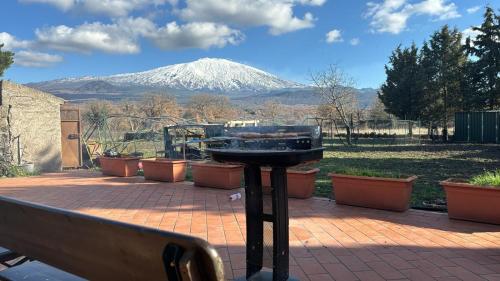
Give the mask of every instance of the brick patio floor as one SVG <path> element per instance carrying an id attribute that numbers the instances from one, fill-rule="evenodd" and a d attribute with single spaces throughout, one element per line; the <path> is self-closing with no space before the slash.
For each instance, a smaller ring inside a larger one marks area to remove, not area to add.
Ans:
<path id="1" fill-rule="evenodd" d="M 290 272 L 302 280 L 414 280 L 500 280 L 500 226 L 450 220 L 443 214 L 412 210 L 402 213 L 397 213 L 337 205 L 326 199 L 313 198 L 308 200 L 290 199 Z M 216 247 L 224 262 L 228 280 L 245 274 L 245 227 L 244 200 L 228 201 L 228 195 L 242 190 L 221 190 L 194 187 L 190 182 L 171 184 L 146 181 L 141 177 L 129 178 L 104 177 L 95 172 L 73 171 L 65 173 L 44 175 L 38 177 L 0 180 L 0 195 L 12 197 L 121 221 L 149 226 L 155 228 L 189 234 L 206 239 Z"/>

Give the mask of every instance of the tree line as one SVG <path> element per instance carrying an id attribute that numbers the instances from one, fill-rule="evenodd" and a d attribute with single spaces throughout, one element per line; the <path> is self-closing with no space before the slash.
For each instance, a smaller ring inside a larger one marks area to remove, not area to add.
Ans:
<path id="1" fill-rule="evenodd" d="M 448 125 L 456 111 L 500 110 L 500 18 L 491 7 L 486 7 L 483 23 L 479 26 L 472 27 L 472 31 L 478 35 L 474 38 L 462 38 L 463 34 L 455 28 L 452 29 L 446 25 L 436 32 L 419 48 L 414 43 L 409 47 L 398 46 L 392 53 L 389 59 L 389 63 L 385 66 L 386 80 L 379 90 L 378 95 L 387 112 L 401 119 L 418 120 L 429 126 L 442 126 L 443 134 L 446 139 Z"/>
<path id="2" fill-rule="evenodd" d="M 123 100 L 114 102 L 101 100 L 91 101 L 80 105 L 85 129 L 95 125 L 99 127 L 107 126 L 109 130 L 117 132 L 129 131 L 134 132 L 144 130 L 160 130 L 164 126 L 189 123 L 223 123 L 233 120 L 260 120 L 264 123 L 291 124 L 302 123 L 306 117 L 313 115 L 315 111 L 314 106 L 298 105 L 286 105 L 274 100 L 270 100 L 254 105 L 235 105 L 227 96 L 212 94 L 193 94 L 185 104 L 179 104 L 174 96 L 164 92 L 150 92 L 144 94 L 140 100 Z"/>

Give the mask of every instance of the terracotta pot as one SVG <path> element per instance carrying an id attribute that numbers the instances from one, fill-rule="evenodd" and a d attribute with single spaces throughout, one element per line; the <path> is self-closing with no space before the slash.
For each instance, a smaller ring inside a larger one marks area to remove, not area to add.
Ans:
<path id="1" fill-rule="evenodd" d="M 354 176 L 339 174 L 329 174 L 332 179 L 332 184 L 336 203 L 356 206 L 402 212 L 408 209 L 412 190 L 413 182 L 418 177 L 414 176 L 404 179 L 384 178 L 376 177 Z"/>
<path id="2" fill-rule="evenodd" d="M 479 186 L 461 182 L 457 182 L 457 180 L 450 179 L 440 182 L 446 193 L 448 212 L 449 218 L 496 224 L 500 224 L 500 188 L 489 186 Z"/>
<path id="3" fill-rule="evenodd" d="M 311 198 L 315 189 L 315 176 L 320 170 L 316 168 L 306 171 L 300 171 L 288 169 L 287 172 L 287 181 L 288 197 L 303 199 Z M 262 169 L 261 172 L 262 181 L 262 185 L 264 192 L 268 194 L 271 192 L 271 184 L 270 177 L 271 169 Z"/>
<path id="4" fill-rule="evenodd" d="M 210 163 L 200 162 L 191 162 L 192 173 L 193 179 L 195 186 L 206 187 L 218 188 L 225 189 L 230 189 L 239 188 L 241 183 L 241 179 L 243 170 L 243 166 L 239 165 L 231 165 Z"/>
<path id="5" fill-rule="evenodd" d="M 162 158 L 157 158 L 155 159 L 147 159 L 141 161 L 144 173 L 145 179 L 150 180 L 170 182 L 177 182 L 185 180 L 186 170 L 186 160 L 177 160 Z"/>
<path id="6" fill-rule="evenodd" d="M 125 157 L 121 158 L 117 157 L 99 157 L 99 162 L 101 166 L 102 174 L 107 175 L 125 177 L 136 176 L 139 162 L 139 158 L 131 157 Z"/>

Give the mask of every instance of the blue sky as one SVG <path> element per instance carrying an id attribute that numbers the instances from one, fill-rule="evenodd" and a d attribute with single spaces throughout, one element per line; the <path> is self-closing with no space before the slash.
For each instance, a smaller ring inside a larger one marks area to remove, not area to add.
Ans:
<path id="1" fill-rule="evenodd" d="M 370 1 L 322 0 L 17 0 L 3 0 L 0 12 L 0 43 L 16 53 L 16 64 L 5 73 L 5 78 L 24 83 L 67 77 L 91 75 L 105 75 L 146 70 L 166 65 L 187 62 L 206 57 L 224 58 L 251 65 L 290 80 L 309 84 L 310 73 L 324 69 L 328 64 L 336 63 L 355 79 L 358 87 L 378 87 L 385 79 L 384 66 L 391 52 L 398 44 L 409 45 L 413 41 L 420 45 L 434 31 L 447 24 L 467 33 L 470 26 L 481 24 L 484 6 L 488 3 L 496 9 L 500 8 L 500 0 L 481 1 L 465 0 L 374 0 Z"/>

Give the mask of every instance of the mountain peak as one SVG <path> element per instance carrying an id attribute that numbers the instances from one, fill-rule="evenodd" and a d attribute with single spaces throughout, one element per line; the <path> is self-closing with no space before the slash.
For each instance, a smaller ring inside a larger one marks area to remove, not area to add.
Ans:
<path id="1" fill-rule="evenodd" d="M 281 89 L 302 87 L 302 85 L 297 83 L 281 79 L 274 75 L 250 66 L 225 59 L 219 58 L 202 58 L 192 62 L 176 64 L 141 72 L 121 74 L 104 77 L 99 77 L 98 79 L 115 84 L 135 84 L 143 86 L 165 87 L 170 88 L 177 89 L 198 91 L 203 90 L 214 91 L 226 93 L 237 92 L 259 92 L 277 90 Z"/>
<path id="2" fill-rule="evenodd" d="M 229 59 L 220 58 L 216 58 L 204 57 L 205 58 L 200 58 L 197 60 L 192 62 L 195 62 L 224 62 L 228 62 L 233 63 L 233 61 Z"/>
<path id="3" fill-rule="evenodd" d="M 65 78 L 56 80 L 33 83 L 31 85 L 40 89 L 61 92 L 78 92 L 95 93 L 94 89 L 130 89 L 134 88 L 139 89 L 155 88 L 197 92 L 211 92 L 225 94 L 256 93 L 267 93 L 280 90 L 303 88 L 307 86 L 291 81 L 285 80 L 259 69 L 227 59 L 219 58 L 201 58 L 191 62 L 169 65 L 141 72 L 119 74 L 108 76 L 89 76 L 74 78 Z"/>

